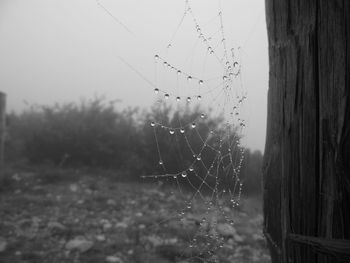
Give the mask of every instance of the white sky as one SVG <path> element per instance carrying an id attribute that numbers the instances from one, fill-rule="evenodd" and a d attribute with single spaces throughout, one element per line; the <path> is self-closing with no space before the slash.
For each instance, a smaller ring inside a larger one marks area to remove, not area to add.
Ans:
<path id="1" fill-rule="evenodd" d="M 26 107 L 25 102 L 43 104 L 50 104 L 54 102 L 77 101 L 81 98 L 90 98 L 95 95 L 105 95 L 110 100 L 121 99 L 124 105 L 128 105 L 146 107 L 154 102 L 153 89 L 118 58 L 120 56 L 137 69 L 148 79 L 154 81 L 154 54 L 164 54 L 165 48 L 174 32 L 186 8 L 183 0 L 101 0 L 99 1 L 133 33 L 128 32 L 101 8 L 95 0 L 0 0 L 0 90 L 8 94 L 8 110 L 19 110 Z M 263 150 L 265 141 L 266 108 L 268 81 L 268 57 L 264 5 L 264 0 L 221 0 L 225 31 L 228 43 L 236 47 L 240 46 L 242 51 L 243 85 L 248 95 L 245 110 L 247 121 L 244 143 L 250 148 Z M 187 17 L 174 40 L 174 50 L 171 57 L 178 61 L 185 61 L 195 40 L 193 22 Z M 199 20 L 210 27 L 211 19 L 218 14 L 218 0 L 191 0 L 192 8 Z"/>

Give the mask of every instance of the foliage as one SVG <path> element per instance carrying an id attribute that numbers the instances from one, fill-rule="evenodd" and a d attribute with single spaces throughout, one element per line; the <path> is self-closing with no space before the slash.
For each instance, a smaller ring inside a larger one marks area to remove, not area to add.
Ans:
<path id="1" fill-rule="evenodd" d="M 141 111 L 137 108 L 117 109 L 114 104 L 106 103 L 102 98 L 96 98 L 88 101 L 83 101 L 79 104 L 69 103 L 61 105 L 33 107 L 19 114 L 12 113 L 8 117 L 9 121 L 7 143 L 6 148 L 8 160 L 26 160 L 32 164 L 38 165 L 49 164 L 59 167 L 90 167 L 119 170 L 127 179 L 138 179 L 142 175 L 165 173 L 163 169 L 158 163 L 160 159 L 155 138 L 156 133 L 162 160 L 166 165 L 167 173 L 174 173 L 188 168 L 193 161 L 193 154 L 201 152 L 205 138 L 209 137 L 207 145 L 218 145 L 219 141 L 216 136 L 210 136 L 210 131 L 214 130 L 216 133 L 225 134 L 224 119 L 209 114 L 202 118 L 198 118 L 201 114 L 201 109 L 188 107 L 176 110 L 164 104 L 157 104 L 147 111 Z M 186 126 L 186 137 L 179 134 L 169 135 L 169 129 L 158 127 L 154 128 L 149 125 L 152 121 L 157 120 L 165 126 L 172 127 L 178 127 L 193 121 L 196 118 L 196 130 Z M 205 176 L 207 167 L 202 164 L 211 164 L 215 158 L 215 154 L 210 148 L 206 147 L 201 154 L 203 162 L 194 167 L 200 176 Z M 244 172 L 255 175 L 246 175 L 246 181 L 253 185 L 261 165 L 258 161 L 254 161 L 255 155 L 253 154 L 249 162 L 257 167 L 244 166 Z M 239 136 L 235 130 L 230 133 L 233 151 L 238 151 L 237 143 Z M 201 183 L 198 178 L 192 182 L 195 186 Z M 222 176 L 223 183 L 229 183 L 226 177 Z M 223 153 L 228 152 L 228 147 L 222 147 Z M 215 178 L 212 179 L 208 184 L 215 184 Z"/>
<path id="2" fill-rule="evenodd" d="M 105 105 L 101 99 L 96 99 L 91 101 L 82 101 L 80 105 L 72 104 L 56 105 L 52 107 L 47 106 L 39 107 L 33 107 L 19 115 L 13 114 L 9 115 L 8 149 L 15 146 L 16 150 L 9 150 L 13 153 L 17 153 L 18 157 L 25 157 L 31 162 L 36 164 L 48 161 L 56 165 L 75 165 L 117 167 L 121 167 L 134 149 L 132 146 L 139 143 L 137 132 L 133 119 L 133 115 L 137 113 L 137 109 L 127 109 L 121 112 L 115 111 L 113 105 Z"/>

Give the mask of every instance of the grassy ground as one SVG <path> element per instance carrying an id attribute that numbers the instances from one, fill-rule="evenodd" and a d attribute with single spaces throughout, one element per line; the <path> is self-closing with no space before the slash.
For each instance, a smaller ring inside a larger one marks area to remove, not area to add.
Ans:
<path id="1" fill-rule="evenodd" d="M 12 263 L 23 262 L 39 263 L 44 262 L 54 263 L 63 262 L 92 262 L 96 263 L 109 262 L 123 263 L 130 262 L 151 263 L 184 262 L 203 262 L 204 257 L 209 262 L 219 262 L 271 262 L 261 230 L 262 224 L 261 205 L 258 199 L 252 198 L 244 198 L 239 209 L 232 211 L 223 204 L 226 214 L 235 221 L 234 228 L 219 217 L 215 230 L 211 225 L 212 212 L 206 213 L 207 223 L 201 221 L 206 209 L 200 201 L 194 202 L 192 207 L 186 208 L 185 200 L 188 196 L 156 183 L 146 184 L 118 182 L 105 175 L 68 171 L 47 170 L 38 172 L 11 172 L 4 187 L 0 191 L 0 262 Z M 218 249 L 211 249 L 214 244 L 204 244 L 210 234 L 224 242 Z M 185 206 L 186 210 L 184 214 L 179 213 Z M 197 242 L 189 243 L 194 237 Z"/>

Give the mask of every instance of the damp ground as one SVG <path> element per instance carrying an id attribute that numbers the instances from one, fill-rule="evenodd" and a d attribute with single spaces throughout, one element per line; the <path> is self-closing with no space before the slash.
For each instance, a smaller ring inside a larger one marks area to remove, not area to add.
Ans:
<path id="1" fill-rule="evenodd" d="M 188 208 L 185 203 L 192 194 L 180 192 L 160 183 L 123 182 L 117 179 L 113 172 L 100 172 L 46 169 L 22 171 L 10 170 L 0 192 L 0 263 L 78 262 L 87 263 L 113 262 L 119 263 L 137 262 L 141 263 L 196 262 L 229 262 L 246 263 L 254 262 L 269 263 L 270 258 L 262 232 L 263 217 L 259 198 L 249 197 L 242 198 L 240 206 L 232 210 L 226 202 L 220 204 L 224 213 L 218 213 L 215 209 L 211 210 L 198 197 Z"/>

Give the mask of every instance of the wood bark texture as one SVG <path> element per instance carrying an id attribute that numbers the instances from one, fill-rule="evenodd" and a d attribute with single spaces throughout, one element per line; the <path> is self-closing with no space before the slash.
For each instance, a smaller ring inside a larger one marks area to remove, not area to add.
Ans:
<path id="1" fill-rule="evenodd" d="M 266 12 L 268 33 L 270 69 L 269 78 L 267 134 L 263 169 L 264 187 L 264 229 L 271 252 L 273 263 L 350 262 L 349 254 L 350 248 L 350 0 L 266 0 Z"/>
<path id="2" fill-rule="evenodd" d="M 6 94 L 0 91 L 0 181 L 1 185 L 4 179 L 4 150 L 5 144 L 6 124 Z"/>

